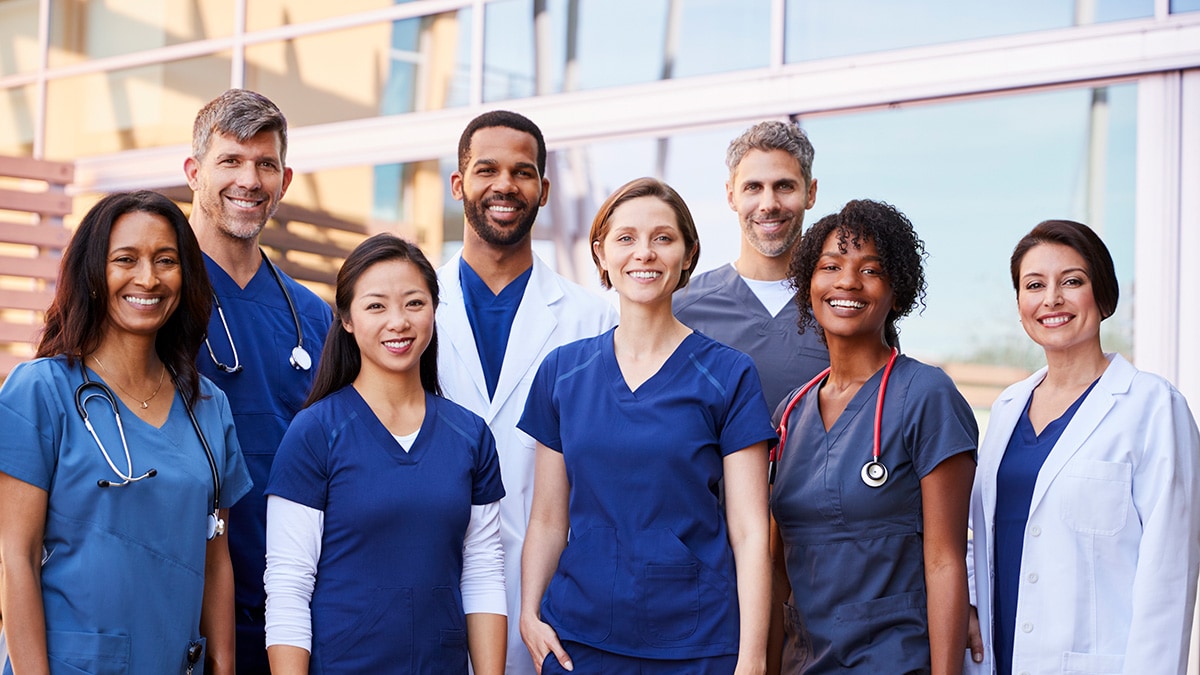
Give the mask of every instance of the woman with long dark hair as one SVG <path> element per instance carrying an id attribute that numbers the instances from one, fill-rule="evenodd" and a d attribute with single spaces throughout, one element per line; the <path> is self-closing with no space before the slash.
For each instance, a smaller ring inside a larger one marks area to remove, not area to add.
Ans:
<path id="1" fill-rule="evenodd" d="M 308 406 L 297 415 L 280 445 L 268 486 L 266 634 L 273 673 L 467 673 L 468 654 L 476 674 L 503 673 L 507 624 L 498 503 L 504 494 L 493 437 L 482 419 L 439 395 L 434 314 L 439 300 L 436 273 L 419 248 L 391 234 L 380 234 L 367 239 L 348 256 L 337 277 L 335 321 L 326 341 Z"/>
<path id="2" fill-rule="evenodd" d="M 183 213 L 164 196 L 145 191 L 110 195 L 100 200 L 83 218 L 64 254 L 56 292 L 34 360 L 16 367 L 0 393 L 0 562 L 4 579 L 2 599 L 11 663 L 3 672 L 190 673 L 207 651 L 211 672 L 233 673 L 234 651 L 232 571 L 223 523 L 227 509 L 251 488 L 225 396 L 197 373 L 194 363 L 209 317 L 211 292 L 198 244 Z"/>

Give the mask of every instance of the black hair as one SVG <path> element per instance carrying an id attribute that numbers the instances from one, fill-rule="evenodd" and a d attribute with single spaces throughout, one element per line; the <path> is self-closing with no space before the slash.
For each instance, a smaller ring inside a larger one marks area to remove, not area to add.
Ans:
<path id="1" fill-rule="evenodd" d="M 547 151 L 543 135 L 539 127 L 528 118 L 518 113 L 504 110 L 496 110 L 481 114 L 472 120 L 461 134 L 458 146 L 458 170 L 460 174 L 465 173 L 470 160 L 471 146 L 474 134 L 481 129 L 497 127 L 508 128 L 529 134 L 535 139 L 537 147 L 536 161 L 539 177 L 545 177 Z"/>

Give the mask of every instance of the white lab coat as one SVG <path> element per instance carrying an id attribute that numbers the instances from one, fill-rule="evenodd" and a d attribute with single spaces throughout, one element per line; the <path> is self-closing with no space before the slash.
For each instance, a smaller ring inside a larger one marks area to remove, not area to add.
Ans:
<path id="1" fill-rule="evenodd" d="M 438 370 L 444 396 L 481 416 L 489 425 L 495 437 L 506 495 L 501 502 L 501 537 L 505 558 L 509 638 L 506 672 L 510 675 L 535 674 L 533 662 L 519 634 L 520 588 L 520 558 L 532 500 L 534 469 L 534 439 L 516 428 L 538 367 L 549 352 L 563 344 L 600 334 L 617 324 L 617 313 L 609 302 L 554 273 L 535 254 L 531 276 L 514 319 L 494 398 L 489 399 L 483 371 L 464 303 L 459 277 L 460 256 L 456 256 L 438 270 L 440 295 L 436 318 L 439 339 Z"/>
<path id="2" fill-rule="evenodd" d="M 1183 396 L 1161 377 L 1139 371 L 1119 355 L 1107 355 L 1111 363 L 1050 452 L 1036 479 L 1023 544 L 1012 673 L 1115 673 L 1165 675 L 1185 673 L 1200 559 L 1200 474 L 1197 470 L 1200 436 Z M 968 655 L 966 672 L 993 673 L 992 642 L 994 531 L 997 471 L 1013 430 L 1032 393 L 1045 375 L 1045 369 L 1005 390 L 994 404 L 979 457 L 971 504 L 974 539 L 968 555 L 972 602 L 977 608 L 986 651 L 983 665 L 973 665 Z"/>

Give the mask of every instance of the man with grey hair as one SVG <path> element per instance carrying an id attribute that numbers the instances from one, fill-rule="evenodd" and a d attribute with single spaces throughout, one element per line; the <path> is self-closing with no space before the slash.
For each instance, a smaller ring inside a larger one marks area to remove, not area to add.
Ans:
<path id="1" fill-rule="evenodd" d="M 190 221 L 202 249 L 213 288 L 215 306 L 209 323 L 206 344 L 198 358 L 199 370 L 227 394 L 238 439 L 255 487 L 231 509 L 229 544 L 234 573 L 238 673 L 269 673 L 264 637 L 265 595 L 264 591 L 266 498 L 263 492 L 279 442 L 310 391 L 316 364 L 333 316 L 328 304 L 275 267 L 259 247 L 259 235 L 277 208 L 293 176 L 286 164 L 287 122 L 278 108 L 263 95 L 242 89 L 231 89 L 201 108 L 194 123 L 192 155 L 183 163 L 187 183 L 194 193 Z"/>
<path id="2" fill-rule="evenodd" d="M 750 355 L 757 366 L 768 405 L 773 409 L 786 395 L 828 366 L 829 354 L 814 330 L 801 335 L 797 330 L 798 311 L 788 279 L 789 262 L 802 234 L 805 212 L 815 204 L 817 184 L 811 173 L 814 150 L 804 131 L 792 123 L 773 120 L 757 123 L 731 142 L 725 160 L 730 173 L 725 186 L 729 206 L 738 216 L 742 231 L 739 257 L 730 265 L 695 276 L 687 287 L 676 294 L 673 301 L 676 317 L 690 327 Z"/>

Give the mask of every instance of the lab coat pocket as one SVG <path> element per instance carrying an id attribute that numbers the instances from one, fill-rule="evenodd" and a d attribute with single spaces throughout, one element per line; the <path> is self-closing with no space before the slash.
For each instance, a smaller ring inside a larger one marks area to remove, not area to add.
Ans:
<path id="1" fill-rule="evenodd" d="M 130 638 L 125 635 L 58 631 L 46 631 L 48 656 L 54 673 L 106 675 L 121 675 L 128 672 L 131 647 Z"/>
<path id="2" fill-rule="evenodd" d="M 1123 655 L 1098 654 L 1067 652 L 1063 654 L 1062 675 L 1116 675 L 1122 672 L 1124 659 Z"/>
<path id="3" fill-rule="evenodd" d="M 572 537 L 561 555 L 557 569 L 546 591 L 545 604 L 560 625 L 555 625 L 571 632 L 582 640 L 599 642 L 604 640 L 611 634 L 613 619 L 613 597 L 615 590 L 617 559 L 616 533 L 614 528 L 592 528 Z"/>
<path id="4" fill-rule="evenodd" d="M 1063 522 L 1077 533 L 1106 536 L 1114 535 L 1125 527 L 1131 498 L 1131 465 L 1124 462 L 1109 462 L 1093 460 L 1075 460 L 1068 463 L 1054 482 L 1054 490 L 1059 494 L 1060 514 Z"/>

